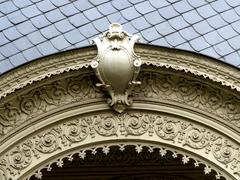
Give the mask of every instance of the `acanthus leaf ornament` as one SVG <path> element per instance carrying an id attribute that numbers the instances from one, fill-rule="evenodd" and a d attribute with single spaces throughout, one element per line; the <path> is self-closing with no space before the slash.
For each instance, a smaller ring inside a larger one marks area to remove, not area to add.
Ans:
<path id="1" fill-rule="evenodd" d="M 98 50 L 98 54 L 96 58 L 91 62 L 91 67 L 94 68 L 96 74 L 101 83 L 97 84 L 97 86 L 103 87 L 109 94 L 108 104 L 114 108 L 119 113 L 123 112 L 126 108 L 132 104 L 132 101 L 130 97 L 133 86 L 140 83 L 139 81 L 135 81 L 140 71 L 140 67 L 142 63 L 140 57 L 134 53 L 134 46 L 135 42 L 139 40 L 139 37 L 135 35 L 131 36 L 126 32 L 122 30 L 122 25 L 115 23 L 110 25 L 109 30 L 101 35 L 103 36 L 98 37 L 93 40 L 97 46 Z"/>

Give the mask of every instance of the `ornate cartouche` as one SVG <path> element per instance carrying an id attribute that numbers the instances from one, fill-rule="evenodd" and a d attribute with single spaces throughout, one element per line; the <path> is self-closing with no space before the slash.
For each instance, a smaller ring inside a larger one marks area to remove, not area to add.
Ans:
<path id="1" fill-rule="evenodd" d="M 101 36 L 94 39 L 94 42 L 97 46 L 98 50 L 98 54 L 96 58 L 92 61 L 91 65 L 95 70 L 95 72 L 101 83 L 96 85 L 102 87 L 109 93 L 110 97 L 108 100 L 108 104 L 113 107 L 116 111 L 120 113 L 124 111 L 124 109 L 132 104 L 132 100 L 129 96 L 131 93 L 132 89 L 135 84 L 140 84 L 140 82 L 136 80 L 140 70 L 141 62 L 140 57 L 135 54 L 133 49 L 135 42 L 139 40 L 139 37 L 135 35 L 131 36 L 126 32 L 122 30 L 122 25 L 115 23 L 110 25 L 109 30 Z"/>

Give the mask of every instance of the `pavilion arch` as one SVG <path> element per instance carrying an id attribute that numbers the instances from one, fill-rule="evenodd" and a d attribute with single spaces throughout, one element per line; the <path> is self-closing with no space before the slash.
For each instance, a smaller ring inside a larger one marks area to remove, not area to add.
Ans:
<path id="1" fill-rule="evenodd" d="M 240 152 L 239 148 L 240 136 L 240 70 L 210 58 L 193 53 L 177 50 L 138 44 L 135 50 L 144 63 L 139 76 L 142 84 L 134 89 L 132 94 L 134 101 L 133 105 L 120 115 L 106 104 L 106 93 L 95 86 L 97 80 L 89 64 L 97 52 L 95 47 L 88 47 L 65 52 L 42 58 L 8 72 L 0 77 L 0 95 L 1 99 L 0 114 L 0 179 L 24 179 L 32 175 L 44 166 L 75 152 L 94 147 L 106 147 L 110 145 L 129 143 L 138 147 L 141 143 L 145 146 L 168 149 L 173 152 L 178 152 L 185 157 L 190 157 L 206 165 L 206 167 L 215 170 L 219 176 L 223 176 L 227 179 L 240 179 Z"/>

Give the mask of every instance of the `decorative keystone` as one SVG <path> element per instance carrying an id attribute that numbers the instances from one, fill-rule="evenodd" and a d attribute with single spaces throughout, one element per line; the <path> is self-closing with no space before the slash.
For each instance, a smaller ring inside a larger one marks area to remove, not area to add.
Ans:
<path id="1" fill-rule="evenodd" d="M 126 108 L 132 104 L 132 98 L 129 97 L 133 88 L 137 84 L 141 84 L 140 81 L 135 81 L 140 71 L 141 61 L 140 57 L 134 53 L 134 46 L 135 42 L 139 40 L 139 36 L 133 35 L 133 36 L 122 30 L 122 25 L 115 23 L 110 25 L 109 30 L 93 40 L 97 46 L 98 50 L 98 54 L 95 59 L 91 62 L 91 66 L 95 71 L 96 75 L 101 82 L 95 85 L 103 88 L 107 91 L 110 96 L 107 102 L 110 106 L 114 108 L 119 113 L 123 112 Z"/>

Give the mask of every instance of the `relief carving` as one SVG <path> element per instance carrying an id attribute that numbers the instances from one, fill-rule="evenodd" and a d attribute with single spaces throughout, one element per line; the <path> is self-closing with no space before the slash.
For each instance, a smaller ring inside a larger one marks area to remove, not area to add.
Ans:
<path id="1" fill-rule="evenodd" d="M 160 143 L 162 140 L 171 142 L 178 146 L 183 147 L 187 146 L 191 148 L 193 152 L 200 153 L 198 150 L 204 150 L 202 156 L 211 155 L 215 158 L 215 160 L 224 165 L 240 176 L 240 156 L 239 146 L 230 140 L 223 137 L 217 133 L 203 126 L 181 119 L 164 115 L 151 113 L 127 112 L 117 116 L 112 113 L 104 113 L 97 115 L 89 115 L 75 118 L 55 125 L 55 127 L 40 132 L 26 140 L 22 143 L 17 145 L 8 152 L 4 156 L 0 157 L 0 176 L 1 174 L 1 170 L 10 177 L 14 177 L 23 170 L 29 166 L 30 166 L 34 158 L 39 160 L 44 156 L 52 153 L 64 147 L 69 147 L 73 144 L 85 141 L 86 138 L 94 139 L 98 136 L 103 137 L 121 137 L 136 136 L 140 137 L 145 134 L 150 137 L 155 136 L 159 139 Z M 137 146 L 135 151 L 141 152 L 143 147 Z M 188 164 L 188 157 L 183 157 L 183 162 Z M 167 151 L 161 150 L 160 154 L 164 155 Z M 205 171 L 209 173 L 209 168 L 206 166 Z M 109 149 L 105 147 L 105 153 L 108 153 Z M 84 157 L 83 153 L 80 157 Z"/>

